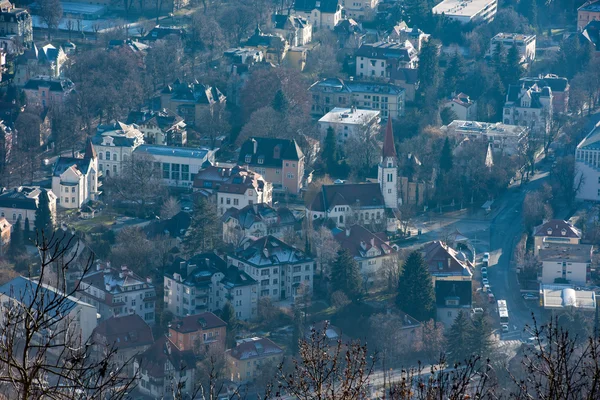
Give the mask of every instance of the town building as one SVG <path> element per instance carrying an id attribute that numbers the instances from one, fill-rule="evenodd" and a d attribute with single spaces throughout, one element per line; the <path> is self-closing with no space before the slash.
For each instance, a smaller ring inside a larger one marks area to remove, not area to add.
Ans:
<path id="1" fill-rule="evenodd" d="M 600 1 L 596 0 L 588 0 L 582 5 L 577 9 L 577 27 L 579 31 L 583 30 L 591 21 L 600 21 Z"/>
<path id="2" fill-rule="evenodd" d="M 327 78 L 313 84 L 309 89 L 312 97 L 311 114 L 320 117 L 331 111 L 334 108 L 338 108 L 355 107 L 359 109 L 372 110 L 379 110 L 381 119 L 386 119 L 390 116 L 393 118 L 398 118 L 404 115 L 405 109 L 405 91 L 402 87 L 388 83 L 372 81 L 361 81 L 349 80 L 345 81 L 339 78 Z"/>
<path id="3" fill-rule="evenodd" d="M 567 78 L 556 76 L 558 75 L 549 74 L 543 75 L 541 74 L 537 77 L 530 77 L 520 78 L 519 84 L 528 89 L 535 85 L 538 87 L 549 87 L 552 92 L 552 104 L 553 112 L 564 113 L 568 111 L 568 104 L 570 88 Z"/>
<path id="4" fill-rule="evenodd" d="M 595 126 L 585 138 L 578 144 L 575 155 L 575 177 L 573 189 L 575 190 L 575 197 L 579 200 L 596 201 L 600 200 L 600 121 Z"/>
<path id="5" fill-rule="evenodd" d="M 2 49 L 6 50 L 9 54 L 17 54 L 22 52 L 23 48 L 30 46 L 33 42 L 33 29 L 31 16 L 27 10 L 22 8 L 15 8 L 14 5 L 7 1 L 3 1 L 0 10 L 0 41 L 2 44 Z"/>
<path id="6" fill-rule="evenodd" d="M 135 124 L 139 130 L 143 135 L 144 143 L 148 144 L 172 146 L 181 147 L 187 145 L 187 135 L 186 124 L 182 117 L 167 109 L 156 111 L 133 111 L 128 114 L 127 125 Z"/>
<path id="7" fill-rule="evenodd" d="M 399 68 L 392 66 L 389 78 L 391 83 L 405 90 L 405 102 L 414 102 L 419 83 L 418 74 L 418 69 L 412 68 Z"/>
<path id="8" fill-rule="evenodd" d="M 283 359 L 284 351 L 269 339 L 265 338 L 254 337 L 252 338 L 242 339 L 237 341 L 237 345 L 233 348 L 226 351 L 225 354 L 226 361 L 231 381 L 236 382 L 248 382 L 257 378 L 260 374 L 262 369 L 269 366 L 276 367 Z"/>
<path id="9" fill-rule="evenodd" d="M 514 155 L 519 154 L 520 149 L 525 145 L 529 130 L 526 126 L 509 125 L 500 123 L 492 123 L 473 121 L 464 121 L 456 120 L 448 125 L 442 126 L 440 131 L 445 135 L 454 138 L 459 142 L 465 139 L 482 141 L 488 143 L 492 146 L 494 152 L 509 155 Z"/>
<path id="10" fill-rule="evenodd" d="M 259 283 L 259 298 L 266 297 L 275 302 L 288 300 L 295 301 L 298 296 L 312 292 L 313 286 L 313 276 L 316 269 L 316 264 L 314 260 L 303 252 L 287 244 L 273 236 L 269 235 L 256 240 L 244 243 L 242 248 L 227 257 L 227 265 L 232 265 L 245 272 Z"/>
<path id="11" fill-rule="evenodd" d="M 445 0 L 433 7 L 432 12 L 435 15 L 439 15 L 444 14 L 448 19 L 460 22 L 461 24 L 476 23 L 488 23 L 493 20 L 497 12 L 498 3 L 497 0 L 474 0 L 466 2 L 462 0 Z"/>
<path id="12" fill-rule="evenodd" d="M 418 52 L 409 40 L 402 43 L 381 41 L 374 43 L 362 44 L 355 54 L 356 72 L 356 77 L 386 78 L 390 78 L 392 67 L 397 68 L 410 68 L 415 69 L 418 65 Z"/>
<path id="13" fill-rule="evenodd" d="M 221 93 L 217 88 L 194 81 L 190 83 L 183 82 L 178 79 L 171 85 L 169 85 L 162 90 L 160 96 L 160 108 L 171 110 L 184 119 L 188 124 L 193 126 L 201 124 L 204 114 L 214 109 L 215 105 L 220 104 L 224 105 L 226 102 L 226 96 Z"/>
<path id="14" fill-rule="evenodd" d="M 145 352 L 137 356 L 134 361 L 134 370 L 138 380 L 137 390 L 143 395 L 149 396 L 150 398 L 159 399 L 171 397 L 173 393 L 173 389 L 175 386 L 184 398 L 194 393 L 194 389 L 196 386 L 196 360 L 194 352 L 190 350 L 182 351 L 177 346 L 169 337 L 163 336 L 155 341 Z"/>
<path id="15" fill-rule="evenodd" d="M 567 244 L 549 243 L 538 250 L 538 256 L 542 264 L 542 268 L 540 282 L 544 284 L 565 283 L 585 286 L 590 279 L 590 272 L 593 246 L 581 244 Z"/>
<path id="16" fill-rule="evenodd" d="M 57 196 L 50 190 L 35 186 L 30 187 L 20 187 L 9 189 L 4 188 L 0 189 L 0 217 L 4 218 L 12 225 L 19 224 L 23 229 L 27 220 L 32 231 L 35 225 L 36 213 L 39 203 L 39 197 L 43 190 L 48 195 L 50 213 L 55 221 L 56 218 L 56 210 Z"/>
<path id="17" fill-rule="evenodd" d="M 339 0 L 295 0 L 290 14 L 300 16 L 306 19 L 316 30 L 323 29 L 333 30 L 338 23 L 342 20 L 342 7 L 339 3 Z"/>
<path id="18" fill-rule="evenodd" d="M 126 163 L 131 160 L 133 152 L 136 148 L 144 143 L 144 138 L 142 133 L 135 124 L 126 124 L 122 122 L 114 122 L 109 124 L 97 126 L 97 133 L 92 139 L 93 146 L 98 155 L 98 167 L 105 177 L 116 176 L 122 173 Z"/>
<path id="19" fill-rule="evenodd" d="M 388 32 L 387 39 L 394 42 L 405 42 L 407 39 L 419 53 L 420 52 L 424 42 L 428 40 L 430 36 L 429 34 L 426 34 L 415 26 L 413 28 L 409 28 L 407 24 L 403 21 L 397 25 L 392 28 L 390 32 Z"/>
<path id="20" fill-rule="evenodd" d="M 298 16 L 283 14 L 273 14 L 271 18 L 271 29 L 273 33 L 282 37 L 286 40 L 291 47 L 303 46 L 311 42 L 312 38 L 312 25 L 305 18 Z"/>
<path id="21" fill-rule="evenodd" d="M 541 249 L 547 247 L 552 244 L 563 244 L 576 245 L 580 243 L 582 236 L 582 232 L 577 228 L 573 226 L 570 222 L 563 220 L 550 220 L 535 228 L 534 239 L 534 255 L 538 256 Z"/>
<path id="22" fill-rule="evenodd" d="M 575 311 L 592 313 L 596 311 L 597 304 L 596 293 L 592 290 L 579 290 L 571 285 L 549 284 L 540 284 L 541 304 L 544 309 L 552 312 L 553 314 L 558 313 L 572 313 Z"/>
<path id="23" fill-rule="evenodd" d="M 201 192 L 209 197 L 216 202 L 218 215 L 221 216 L 230 208 L 241 208 L 251 205 L 261 203 L 272 204 L 272 184 L 268 182 L 260 175 L 254 172 L 238 167 L 229 168 L 210 166 L 205 169 L 197 173 L 193 185 L 196 192 Z"/>
<path id="24" fill-rule="evenodd" d="M 186 32 L 183 28 L 175 26 L 166 26 L 156 25 L 144 36 L 142 40 L 147 42 L 151 42 L 159 40 L 163 40 L 170 36 L 176 37 L 182 40 L 186 39 Z M 111 1 L 109 0 L 103 0 L 106 1 Z"/>
<path id="25" fill-rule="evenodd" d="M 63 208 L 81 208 L 86 202 L 97 200 L 102 191 L 99 190 L 101 183 L 97 180 L 102 174 L 98 164 L 98 157 L 90 140 L 88 141 L 86 147 L 83 157 L 66 157 L 60 156 L 57 160 L 54 167 L 52 179 L 52 191 L 57 197 L 57 204 Z"/>
<path id="26" fill-rule="evenodd" d="M 257 317 L 258 283 L 246 273 L 234 266 L 228 267 L 225 261 L 213 253 L 203 253 L 194 256 L 188 260 L 176 259 L 164 275 L 164 300 L 165 308 L 179 318 L 209 311 L 214 312 L 221 310 L 226 303 L 230 302 L 235 311 L 237 319 L 247 321 Z"/>
<path id="27" fill-rule="evenodd" d="M 13 81 L 18 87 L 22 86 L 31 79 L 38 76 L 48 76 L 56 78 L 62 75 L 62 71 L 64 64 L 69 60 L 61 45 L 57 48 L 51 44 L 47 44 L 38 49 L 34 43 L 31 48 L 25 50 L 23 54 L 17 57 L 15 64 L 15 74 Z"/>
<path id="28" fill-rule="evenodd" d="M 298 195 L 304 186 L 304 179 L 306 158 L 295 139 L 282 139 L 272 138 L 252 137 L 245 141 L 241 147 L 238 160 L 238 165 L 243 166 L 249 170 L 259 174 L 268 182 L 272 184 L 273 191 L 277 193 L 289 193 L 294 195 Z"/>
<path id="29" fill-rule="evenodd" d="M 289 48 L 289 44 L 287 40 L 277 34 L 263 34 L 261 30 L 257 25 L 253 35 L 248 38 L 244 44 L 244 47 L 254 49 L 260 51 L 264 54 L 266 61 L 275 64 L 281 64 L 285 58 Z"/>
<path id="30" fill-rule="evenodd" d="M 459 93 L 448 100 L 443 104 L 442 108 L 447 108 L 454 112 L 457 120 L 470 121 L 476 120 L 477 116 L 477 105 L 476 101 L 472 100 L 469 96 L 463 93 Z"/>
<path id="31" fill-rule="evenodd" d="M 318 124 L 321 140 L 325 140 L 329 129 L 333 130 L 338 146 L 343 147 L 349 140 L 354 139 L 364 140 L 376 136 L 380 128 L 380 111 L 376 110 L 372 110 L 356 109 L 355 107 L 345 108 L 340 108 L 336 107 L 319 119 Z"/>
<path id="32" fill-rule="evenodd" d="M 443 323 L 450 327 L 460 311 L 468 312 L 472 306 L 472 274 L 473 265 L 463 253 L 458 252 L 446 244 L 440 241 L 435 241 L 429 243 L 422 248 L 421 253 L 432 277 L 433 281 L 436 299 L 437 320 Z"/>
<path id="33" fill-rule="evenodd" d="M 527 87 L 524 83 L 517 85 L 509 85 L 507 92 L 505 105 L 503 111 L 503 120 L 505 125 L 516 125 L 528 127 L 534 132 L 545 133 L 549 130 L 553 115 L 553 94 L 551 89 L 547 86 L 540 88 L 537 84 Z"/>
<path id="34" fill-rule="evenodd" d="M 358 21 L 372 21 L 376 16 L 377 12 L 377 8 L 381 0 L 342 0 L 341 2 L 346 18 L 351 18 Z"/>
<path id="35" fill-rule="evenodd" d="M 138 314 L 148 325 L 153 325 L 156 317 L 155 313 L 156 291 L 154 286 L 149 278 L 143 279 L 125 266 L 121 266 L 121 269 L 112 268 L 109 262 L 105 264 L 98 262 L 95 270 L 82 277 L 79 284 L 78 295 L 82 300 L 96 307 L 102 321 L 114 316 L 133 314 Z"/>
<path id="36" fill-rule="evenodd" d="M 225 349 L 226 343 L 226 330 L 227 324 L 221 319 L 211 312 L 205 312 L 198 314 L 190 315 L 171 321 L 169 328 L 169 338 L 181 351 L 193 351 L 198 354 L 204 354 L 208 353 L 217 354 L 222 354 Z"/>
<path id="37" fill-rule="evenodd" d="M 63 78 L 58 78 L 46 76 L 38 76 L 28 80 L 23 87 L 23 91 L 26 97 L 28 104 L 40 106 L 44 108 L 54 105 L 63 105 L 67 97 L 74 89 L 74 85 L 70 80 Z"/>
<path id="38" fill-rule="evenodd" d="M 109 318 L 98 324 L 98 326 L 94 329 L 92 338 L 93 342 L 92 358 L 95 362 L 99 362 L 108 356 L 109 351 L 113 349 L 117 351 L 115 358 L 118 368 L 124 367 L 124 372 L 133 377 L 134 369 L 131 360 L 138 355 L 144 352 L 154 343 L 154 339 L 151 328 L 138 314 L 128 314 L 130 315 L 114 316 Z"/>
<path id="39" fill-rule="evenodd" d="M 286 233 L 301 231 L 302 216 L 298 216 L 291 210 L 285 207 L 281 207 L 276 209 L 267 204 L 261 203 L 246 206 L 241 209 L 231 208 L 226 211 L 222 218 L 223 224 L 223 241 L 234 245 L 235 246 L 241 243 L 245 238 L 259 238 L 270 234 L 282 240 Z"/>
<path id="40" fill-rule="evenodd" d="M 79 346 L 84 343 L 88 343 L 97 324 L 95 307 L 72 296 L 66 296 L 60 290 L 54 287 L 22 276 L 19 276 L 0 286 L 0 311 L 4 316 L 10 311 L 3 309 L 14 302 L 20 304 L 15 312 L 24 315 L 25 310 L 35 309 L 39 306 L 48 312 L 47 319 L 56 321 L 56 325 L 48 321 L 47 326 L 53 326 L 56 330 L 57 342 L 70 343 L 74 346 Z M 54 349 L 49 347 L 50 353 L 64 355 L 64 347 Z M 61 306 L 49 307 L 44 301 L 59 301 Z M 19 311 L 21 304 L 23 308 Z"/>
<path id="41" fill-rule="evenodd" d="M 359 267 L 361 273 L 366 286 L 370 286 L 388 279 L 387 271 L 397 265 L 397 253 L 390 245 L 386 233 L 373 233 L 362 225 L 356 224 L 345 228 L 334 235 L 335 240 L 339 243 L 340 249 L 347 250 L 353 257 Z"/>
<path id="42" fill-rule="evenodd" d="M 156 168 L 160 168 L 158 173 L 162 178 L 163 182 L 170 187 L 191 188 L 196 177 L 203 169 L 211 166 L 215 161 L 215 150 L 210 150 L 202 148 L 176 147 L 144 144 L 137 147 L 133 153 L 134 157 L 138 155 L 145 157 L 149 157 L 154 163 Z"/>
<path id="43" fill-rule="evenodd" d="M 362 26 L 362 25 L 352 19 L 343 19 L 334 27 L 334 34 L 336 35 L 340 48 L 354 51 L 355 49 L 360 47 L 366 40 L 366 30 Z"/>
<path id="44" fill-rule="evenodd" d="M 493 57 L 498 50 L 499 49 L 504 52 L 508 52 L 510 48 L 514 46 L 517 48 L 521 63 L 528 63 L 535 60 L 536 50 L 536 35 L 521 34 L 515 33 L 499 33 L 490 40 L 490 47 L 488 51 L 488 56 Z"/>

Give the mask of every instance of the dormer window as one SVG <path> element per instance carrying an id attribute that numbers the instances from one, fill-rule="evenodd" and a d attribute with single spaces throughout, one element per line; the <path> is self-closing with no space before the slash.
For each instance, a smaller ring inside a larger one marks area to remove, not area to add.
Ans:
<path id="1" fill-rule="evenodd" d="M 548 236 L 549 235 L 552 235 L 552 231 L 553 232 L 551 228 L 550 227 L 547 231 Z"/>
<path id="2" fill-rule="evenodd" d="M 246 163 L 250 163 L 252 158 L 253 157 L 249 154 L 248 153 L 245 157 L 245 161 Z"/>
<path id="3" fill-rule="evenodd" d="M 259 156 L 257 162 L 258 160 L 258 164 L 263 164 L 264 162 L 264 156 L 260 155 L 262 156 Z"/>
<path id="4" fill-rule="evenodd" d="M 566 236 L 566 229 L 562 229 L 561 231 L 561 235 L 564 236 Z"/>

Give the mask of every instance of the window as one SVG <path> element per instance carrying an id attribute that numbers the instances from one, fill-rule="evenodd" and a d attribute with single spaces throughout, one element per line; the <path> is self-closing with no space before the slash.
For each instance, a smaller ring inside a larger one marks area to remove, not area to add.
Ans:
<path id="1" fill-rule="evenodd" d="M 187 181 L 191 180 L 190 179 L 189 169 L 189 165 L 185 164 L 182 164 L 181 167 L 181 171 L 182 171 L 181 175 L 181 179 Z"/>
<path id="2" fill-rule="evenodd" d="M 103 164 L 99 164 L 99 169 L 101 172 L 104 168 L 103 169 Z M 101 152 L 100 155 L 102 154 Z M 102 158 L 101 156 L 100 159 Z"/>
<path id="3" fill-rule="evenodd" d="M 387 182 L 393 182 L 393 174 L 389 173 L 391 174 L 387 174 Z"/>
<path id="4" fill-rule="evenodd" d="M 388 189 L 388 194 L 391 194 L 392 193 L 392 189 Z"/>
<path id="5" fill-rule="evenodd" d="M 13 220 L 16 220 L 16 213 L 13 213 Z M 68 197 L 67 199 L 66 197 L 67 201 L 65 202 L 68 202 Z"/>
<path id="6" fill-rule="evenodd" d="M 98 155 L 99 155 L 99 160 L 103 160 L 103 153 L 100 152 Z"/>
<path id="7" fill-rule="evenodd" d="M 238 204 L 239 206 L 239 200 L 237 199 L 233 199 L 233 205 L 237 206 Z"/>
<path id="8" fill-rule="evenodd" d="M 305 271 L 310 271 L 310 265 L 306 265 L 305 267 Z"/>
<path id="9" fill-rule="evenodd" d="M 308 275 L 306 275 L 304 279 L 306 281 L 310 281 L 310 276 Z"/>
<path id="10" fill-rule="evenodd" d="M 298 283 L 301 282 L 301 276 L 295 276 L 294 278 L 293 276 L 293 281 L 294 283 Z"/>
<path id="11" fill-rule="evenodd" d="M 72 204 L 73 203 L 75 203 L 75 197 L 71 197 Z"/>
<path id="12" fill-rule="evenodd" d="M 117 154 L 115 153 L 113 153 L 113 161 L 117 161 Z"/>
<path id="13" fill-rule="evenodd" d="M 226 198 L 226 204 L 229 205 L 231 204 L 231 199 L 230 198 Z"/>
<path id="14" fill-rule="evenodd" d="M 116 176 L 117 172 L 117 165 L 113 165 L 113 172 Z"/>
<path id="15" fill-rule="evenodd" d="M 246 163 L 250 163 L 252 158 L 253 157 L 249 154 L 248 153 L 245 157 L 245 161 Z"/>
<path id="16" fill-rule="evenodd" d="M 170 173 L 170 164 L 166 163 L 163 163 L 162 165 L 163 175 L 163 179 L 169 179 Z"/>
<path id="17" fill-rule="evenodd" d="M 171 179 L 174 180 L 179 180 L 180 178 L 180 164 L 171 164 Z"/>
<path id="18" fill-rule="evenodd" d="M 264 269 L 262 270 L 261 271 L 261 276 L 269 276 L 270 274 L 270 270 L 268 269 Z"/>
<path id="19" fill-rule="evenodd" d="M 106 151 L 106 160 L 110 161 L 111 158 L 110 151 Z"/>
<path id="20" fill-rule="evenodd" d="M 75 193 L 75 187 L 72 187 L 71 190 L 72 193 Z"/>
<path id="21" fill-rule="evenodd" d="M 65 197 L 64 200 L 65 203 L 69 203 L 69 198 L 67 197 Z M 15 219 L 15 215 L 13 213 L 13 219 Z M 600 190 L 599 191 L 600 193 Z M 600 197 L 600 194 L 599 195 Z"/>
<path id="22" fill-rule="evenodd" d="M 259 164 L 263 164 L 264 162 L 264 156 L 260 155 L 262 156 L 259 156 L 258 161 L 257 159 L 258 163 Z"/>
<path id="23" fill-rule="evenodd" d="M 278 169 L 276 169 L 275 173 L 276 171 L 276 175 L 279 175 L 281 171 Z"/>
<path id="24" fill-rule="evenodd" d="M 292 179 L 294 178 L 294 174 L 292 173 L 288 173 L 287 176 L 288 179 Z"/>
<path id="25" fill-rule="evenodd" d="M 293 267 L 293 271 L 294 273 L 298 272 L 301 272 L 301 266 L 295 266 Z"/>

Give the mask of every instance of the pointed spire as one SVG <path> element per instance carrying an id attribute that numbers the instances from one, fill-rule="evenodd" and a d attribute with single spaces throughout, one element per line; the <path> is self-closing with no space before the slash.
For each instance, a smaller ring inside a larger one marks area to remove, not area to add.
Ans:
<path id="1" fill-rule="evenodd" d="M 397 157 L 397 153 L 395 147 L 393 132 L 392 125 L 392 120 L 391 116 L 388 118 L 385 135 L 382 154 L 384 158 L 387 157 Z"/>
<path id="2" fill-rule="evenodd" d="M 494 164 L 493 159 L 493 154 L 491 146 L 491 144 L 488 144 L 488 145 L 485 162 L 485 166 L 489 168 L 491 168 L 493 165 Z"/>
<path id="3" fill-rule="evenodd" d="M 95 159 L 97 156 L 94 148 L 92 144 L 91 139 L 88 139 L 86 145 L 84 156 L 85 159 Z"/>

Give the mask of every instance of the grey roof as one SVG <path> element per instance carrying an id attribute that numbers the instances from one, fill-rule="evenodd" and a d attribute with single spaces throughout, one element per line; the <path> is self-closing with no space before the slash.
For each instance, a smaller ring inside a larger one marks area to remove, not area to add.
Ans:
<path id="1" fill-rule="evenodd" d="M 471 280 L 460 281 L 450 280 L 436 280 L 435 285 L 436 303 L 439 308 L 448 308 L 446 300 L 449 299 L 455 299 L 459 301 L 459 305 L 451 307 L 457 308 L 470 307 L 472 303 L 472 284 Z"/>
<path id="2" fill-rule="evenodd" d="M 60 176 L 66 170 L 72 166 L 74 166 L 80 171 L 84 174 L 88 173 L 90 166 L 91 159 L 86 158 L 82 158 L 64 157 L 60 156 L 57 160 L 54 167 L 53 176 Z"/>
<path id="3" fill-rule="evenodd" d="M 554 75 L 549 74 L 544 76 L 542 75 L 538 77 L 529 77 L 521 78 L 520 81 L 527 89 L 535 84 L 539 87 L 543 87 L 548 86 L 554 92 L 563 92 L 567 89 L 568 85 L 568 79 Z"/>
<path id="4" fill-rule="evenodd" d="M 392 68 L 390 75 L 391 79 L 394 80 L 404 81 L 408 84 L 416 84 L 418 81 L 418 70 L 409 68 Z"/>
<path id="5" fill-rule="evenodd" d="M 218 272 L 224 275 L 220 282 L 228 288 L 246 286 L 256 284 L 256 281 L 243 271 L 234 266 L 227 267 L 227 263 L 222 259 L 213 253 L 203 253 L 192 256 L 188 261 L 181 258 L 177 258 L 164 274 L 172 279 L 175 272 L 181 275 L 186 285 L 192 285 L 196 287 L 205 287 L 210 285 L 212 281 L 212 276 Z M 187 266 L 195 266 L 192 270 L 190 274 L 187 273 Z"/>
<path id="6" fill-rule="evenodd" d="M 578 144 L 577 149 L 596 150 L 600 150 L 600 122 L 598 122 L 589 134 Z"/>
<path id="7" fill-rule="evenodd" d="M 266 267 L 307 262 L 311 262 L 313 260 L 303 252 L 273 236 L 268 235 L 253 242 L 246 247 L 238 250 L 232 258 L 246 262 L 257 267 Z"/>
<path id="8" fill-rule="evenodd" d="M 250 138 L 242 145 L 239 156 L 238 163 L 242 165 L 251 165 L 265 167 L 281 167 L 283 160 L 298 161 L 304 156 L 300 148 L 295 140 L 255 137 Z M 252 157 L 249 163 L 245 161 L 248 154 Z M 255 142 L 257 150 L 254 153 L 254 148 Z M 259 158 L 262 158 L 262 163 L 258 162 Z"/>
<path id="9" fill-rule="evenodd" d="M 47 87 L 50 91 L 57 92 L 68 92 L 72 90 L 74 85 L 70 80 L 63 78 L 38 77 L 29 79 L 23 88 L 25 90 L 37 90 L 41 87 Z"/>
<path id="10" fill-rule="evenodd" d="M 142 145 L 136 148 L 135 152 L 146 153 L 157 156 L 170 156 L 179 157 L 194 158 L 202 160 L 207 158 L 209 150 L 201 148 L 186 148 L 165 146 L 153 145 Z"/>
<path id="11" fill-rule="evenodd" d="M 178 79 L 172 84 L 163 89 L 161 93 L 166 94 L 170 94 L 173 99 L 180 102 L 185 101 L 201 104 L 211 104 L 223 101 L 225 97 L 218 88 L 208 85 L 199 83 L 196 79 L 190 83 L 185 82 Z"/>
<path id="12" fill-rule="evenodd" d="M 4 190 L 0 195 L 0 207 L 35 210 L 37 209 L 37 199 L 42 189 L 35 187 L 20 187 L 9 190 Z"/>
<path id="13" fill-rule="evenodd" d="M 294 10 L 309 12 L 315 9 L 319 9 L 323 13 L 333 13 L 337 11 L 338 5 L 338 0 L 295 0 L 294 5 Z M 319 3 L 319 6 L 316 4 Z"/>
<path id="14" fill-rule="evenodd" d="M 259 222 L 272 223 L 278 226 L 283 226 L 288 225 L 293 226 L 297 221 L 294 215 L 289 209 L 284 207 L 276 209 L 264 203 L 259 203 L 246 206 L 241 209 L 231 208 L 226 211 L 222 218 L 225 223 L 230 219 L 237 220 L 242 229 L 250 229 L 255 223 Z"/>
<path id="15" fill-rule="evenodd" d="M 384 82 L 368 81 L 345 81 L 339 78 L 327 78 L 313 84 L 308 90 L 312 92 L 324 92 L 347 93 L 371 93 L 394 94 L 399 94 L 405 91 L 404 89 L 396 85 Z"/>
<path id="16" fill-rule="evenodd" d="M 101 134 L 94 136 L 91 140 L 94 145 L 102 145 L 104 136 L 109 136 L 113 138 L 113 144 L 118 147 L 130 147 L 134 146 L 135 142 L 135 138 L 126 137 L 121 135 L 104 135 Z"/>
<path id="17" fill-rule="evenodd" d="M 388 42 L 375 42 L 377 43 L 364 44 L 357 50 L 355 55 L 358 57 L 365 57 L 379 59 L 397 59 L 403 61 L 409 61 L 417 56 L 416 51 L 415 51 L 404 46 L 404 43 Z"/>
<path id="18" fill-rule="evenodd" d="M 323 185 L 320 193 L 315 198 L 310 207 L 311 210 L 324 212 L 330 210 L 335 206 L 341 205 L 346 206 L 354 206 L 358 204 L 360 208 L 385 208 L 385 202 L 378 183 L 348 184 L 343 184 Z"/>
<path id="19" fill-rule="evenodd" d="M 550 96 L 551 92 L 549 87 L 544 87 L 540 89 L 536 84 L 528 87 L 523 83 L 515 85 L 510 84 L 507 92 L 507 102 L 513 102 L 519 104 L 516 106 L 520 107 L 521 91 L 524 88 L 530 92 L 531 100 L 530 108 L 544 108 L 540 100 L 541 97 L 546 97 Z"/>
<path id="20" fill-rule="evenodd" d="M 579 40 L 584 44 L 590 43 L 594 47 L 596 51 L 600 51 L 600 21 L 595 20 L 589 22 L 583 30 L 579 34 Z"/>

